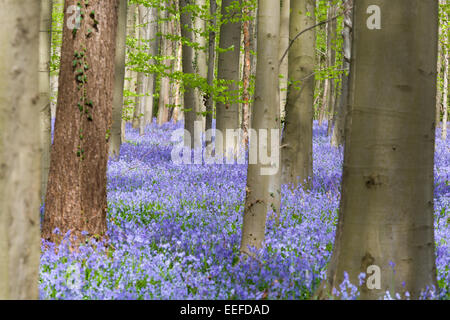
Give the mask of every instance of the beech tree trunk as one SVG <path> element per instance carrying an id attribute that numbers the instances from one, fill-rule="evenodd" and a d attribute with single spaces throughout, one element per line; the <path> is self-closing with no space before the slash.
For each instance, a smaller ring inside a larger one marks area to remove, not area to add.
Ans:
<path id="1" fill-rule="evenodd" d="M 282 163 L 282 183 L 287 184 L 293 184 L 296 188 L 300 183 L 307 187 L 312 176 L 313 161 L 312 156 L 312 135 L 314 107 L 314 94 L 315 84 L 313 75 L 315 64 L 315 48 L 316 42 L 315 29 L 311 29 L 294 42 L 289 51 L 289 63 L 288 75 L 291 82 L 288 92 L 286 108 L 286 113 L 281 155 Z M 299 0 L 291 3 L 290 27 L 290 38 L 294 38 L 298 33 L 314 25 L 315 23 L 315 0 Z"/>
<path id="2" fill-rule="evenodd" d="M 83 241 L 82 231 L 88 232 L 89 236 L 102 237 L 106 232 L 106 174 L 108 155 L 108 134 L 111 128 L 114 79 L 114 69 L 116 34 L 118 15 L 118 0 L 108 0 L 103 2 L 80 1 L 81 11 L 85 14 L 79 29 L 70 30 L 67 21 L 70 17 L 66 14 L 64 26 L 58 101 L 54 137 L 43 227 L 43 238 L 57 243 L 62 237 L 52 231 L 58 228 L 62 236 L 71 229 L 71 240 Z M 78 0 L 65 0 L 65 13 L 69 5 L 77 5 Z"/>
<path id="3" fill-rule="evenodd" d="M 216 60 L 216 33 L 214 29 L 210 29 L 209 33 L 208 48 L 208 63 L 207 82 L 208 86 L 212 87 L 214 83 L 215 72 Z M 209 93 L 206 98 L 206 106 L 205 104 L 206 118 L 205 131 L 212 128 L 212 122 L 214 110 L 213 94 Z M 217 23 L 216 12 L 217 14 L 217 5 L 216 0 L 210 0 L 210 14 L 212 17 L 210 24 L 211 28 L 215 28 Z"/>
<path id="4" fill-rule="evenodd" d="M 271 151 L 278 152 L 280 150 L 271 150 L 270 146 L 275 142 L 271 140 L 271 129 L 280 130 L 279 85 L 279 39 L 280 17 L 280 1 L 270 0 L 272 1 L 258 0 L 258 49 L 257 56 L 255 98 L 252 115 L 252 127 L 258 134 L 250 137 L 250 143 L 258 141 L 260 143 L 257 148 L 259 155 L 263 136 L 260 129 L 268 131 L 266 140 L 262 142 L 268 146 L 268 155 Z M 265 235 L 266 216 L 272 209 L 277 215 L 279 211 L 280 183 L 279 167 L 274 175 L 264 175 L 262 169 L 268 166 L 263 165 L 260 158 L 256 164 L 249 163 L 247 174 L 246 196 L 242 230 L 242 235 L 240 251 L 251 255 L 250 247 L 261 248 Z"/>
<path id="5" fill-rule="evenodd" d="M 352 10 L 348 10 L 344 15 L 343 45 L 343 56 L 344 60 L 343 65 L 344 73 L 342 76 L 342 85 L 340 98 L 337 110 L 336 111 L 336 116 L 331 141 L 332 146 L 337 147 L 344 144 L 345 138 L 345 127 L 348 108 L 347 109 L 348 101 L 349 77 L 351 56 L 352 30 Z M 345 9 L 350 9 L 353 5 L 353 0 L 343 0 L 344 2 Z"/>
<path id="6" fill-rule="evenodd" d="M 243 75 L 242 74 L 243 81 L 243 94 L 242 115 L 242 125 L 241 125 L 243 133 L 242 142 L 247 150 L 248 142 L 248 132 L 250 125 L 250 115 L 249 111 L 250 99 L 249 86 L 250 88 L 251 66 L 251 47 L 250 24 L 250 20 L 246 19 L 242 24 L 243 34 L 244 52 Z M 251 17 L 251 13 L 248 7 L 244 7 L 244 14 L 249 17 Z"/>
<path id="7" fill-rule="evenodd" d="M 184 84 L 184 127 L 190 134 L 190 140 L 186 134 L 184 138 L 185 145 L 191 148 L 197 147 L 201 147 L 201 140 L 195 140 L 194 129 L 194 122 L 203 119 L 196 113 L 200 111 L 196 109 L 195 96 L 195 89 L 190 85 Z M 192 22 L 192 14 L 187 7 L 188 5 L 192 4 L 192 0 L 180 0 L 181 26 L 181 34 L 183 38 L 185 38 L 191 42 L 193 41 Z M 189 74 L 194 74 L 195 70 L 193 66 L 194 51 L 192 47 L 186 44 L 183 44 L 182 51 L 182 68 L 184 73 Z"/>
<path id="8" fill-rule="evenodd" d="M 40 28 L 39 39 L 39 72 L 40 112 L 40 130 L 41 152 L 41 200 L 45 203 L 45 194 L 47 187 L 48 175 L 50 163 L 51 135 L 51 114 L 50 99 L 51 95 L 50 86 L 50 70 L 51 48 L 52 11 L 52 0 L 43 0 L 41 3 Z"/>
<path id="9" fill-rule="evenodd" d="M 206 47 L 206 37 L 203 35 L 206 31 L 206 21 L 197 15 L 194 19 L 194 26 L 196 30 L 194 35 L 195 41 L 200 47 L 199 49 L 195 50 L 195 60 L 196 70 L 199 76 L 207 80 L 208 69 Z M 202 112 L 206 112 L 206 97 L 204 92 L 200 88 L 196 88 L 196 101 L 197 105 L 196 109 Z M 195 0 L 197 6 L 203 9 L 206 5 L 206 0 Z M 203 117 L 205 123 L 205 117 Z"/>
<path id="10" fill-rule="evenodd" d="M 41 2 L 36 0 L 3 0 L 0 4 L 0 88 L 0 249 L 0 299 L 38 299 L 38 291 L 40 252 L 40 236 L 39 217 L 41 174 L 40 132 L 39 123 L 41 101 L 39 97 L 39 77 L 37 71 L 39 67 L 39 39 Z"/>
<path id="11" fill-rule="evenodd" d="M 160 81 L 160 88 L 158 108 L 158 112 L 157 121 L 159 125 L 161 125 L 166 122 L 169 121 L 168 106 L 170 104 L 169 97 L 170 86 L 170 82 L 168 77 L 162 77 Z M 163 21 L 161 24 L 161 32 L 162 36 L 161 41 L 161 53 L 163 56 L 167 56 L 171 55 L 171 49 L 170 40 L 164 36 L 168 33 L 169 25 L 170 21 Z M 161 19 L 167 19 L 168 17 L 167 9 L 160 11 Z M 167 59 L 164 60 L 164 65 L 167 69 L 167 72 L 171 62 Z"/>
<path id="12" fill-rule="evenodd" d="M 154 104 L 154 94 L 156 86 L 156 78 L 155 74 L 150 74 L 146 76 L 146 89 L 145 106 L 143 122 L 144 120 L 144 126 L 151 124 L 153 120 Z M 156 56 L 158 53 L 158 41 L 157 37 L 158 29 L 158 9 L 153 7 L 148 9 L 149 16 L 148 21 L 147 33 L 148 31 L 147 38 L 149 41 L 149 49 L 148 53 L 152 56 Z M 153 58 L 149 60 L 149 64 L 154 64 L 155 60 Z"/>
<path id="13" fill-rule="evenodd" d="M 290 10 L 290 0 L 281 0 L 281 8 L 280 31 L 279 61 L 281 59 L 287 49 L 289 45 L 289 32 Z M 288 80 L 288 56 L 283 59 L 280 65 L 280 103 L 281 117 L 284 118 L 285 116 L 285 108 L 287 96 Z"/>
<path id="14" fill-rule="evenodd" d="M 344 278 L 344 272 L 348 272 L 350 282 L 358 286 L 358 276 L 361 272 L 366 273 L 366 282 L 360 287 L 361 299 L 380 299 L 388 290 L 392 296 L 398 292 L 403 299 L 407 290 L 413 299 L 417 299 L 426 286 L 437 288 L 436 278 L 433 203 L 433 170 L 435 134 L 434 129 L 435 113 L 438 18 L 438 2 L 433 0 L 403 0 L 378 2 L 381 20 L 380 29 L 368 29 L 368 19 L 372 16 L 366 12 L 373 2 L 368 0 L 354 1 L 354 37 L 351 66 L 349 104 L 352 119 L 346 137 L 341 198 L 338 222 L 332 257 L 328 267 L 327 278 L 318 292 L 320 298 L 328 298 L 334 288 L 338 289 Z M 375 288 L 369 289 L 368 277 L 374 275 L 367 268 L 373 265 L 380 267 L 380 289 Z"/>
<path id="15" fill-rule="evenodd" d="M 111 135 L 109 150 L 110 156 L 117 157 L 119 154 L 122 141 L 122 124 L 123 102 L 123 98 L 124 84 L 126 51 L 127 13 L 127 0 L 120 0 L 118 10 L 118 22 L 116 40 L 115 67 L 115 75 L 114 86 L 113 101 L 112 118 Z"/>
<path id="16" fill-rule="evenodd" d="M 218 57 L 218 79 L 228 81 L 226 93 L 227 97 L 227 103 L 216 101 L 216 129 L 225 134 L 226 129 L 239 129 L 239 104 L 237 100 L 239 96 L 240 57 L 241 31 L 241 22 L 224 22 L 220 28 L 220 36 L 219 47 L 222 49 L 231 49 L 225 52 L 219 52 Z M 234 0 L 223 0 L 221 10 L 222 16 L 229 20 L 231 15 L 235 18 L 239 17 L 241 13 L 230 9 Z M 223 139 L 222 151 L 226 154 L 226 139 Z"/>

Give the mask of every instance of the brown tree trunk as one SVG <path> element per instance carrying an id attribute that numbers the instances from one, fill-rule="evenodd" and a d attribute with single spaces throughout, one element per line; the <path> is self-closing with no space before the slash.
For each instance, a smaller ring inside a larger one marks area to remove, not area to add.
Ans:
<path id="1" fill-rule="evenodd" d="M 52 232 L 57 227 L 63 235 L 70 229 L 72 236 L 77 236 L 79 242 L 82 238 L 81 231 L 87 231 L 90 236 L 101 237 L 106 234 L 106 172 L 108 156 L 108 134 L 111 127 L 114 78 L 114 66 L 118 0 L 109 0 L 101 2 L 79 1 L 85 18 L 81 20 L 81 29 L 70 30 L 66 21 L 64 26 L 58 101 L 53 145 L 43 228 L 43 238 L 56 242 L 61 238 Z M 68 6 L 77 4 L 78 0 L 65 0 L 65 13 Z M 66 14 L 65 21 L 70 17 Z"/>

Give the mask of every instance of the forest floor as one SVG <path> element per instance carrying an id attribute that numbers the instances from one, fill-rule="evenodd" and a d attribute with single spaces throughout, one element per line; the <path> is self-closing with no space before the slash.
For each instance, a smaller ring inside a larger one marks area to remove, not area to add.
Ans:
<path id="1" fill-rule="evenodd" d="M 340 195 L 339 191 L 342 166 L 342 150 L 331 147 L 326 132 L 326 123 L 321 127 L 314 125 L 314 177 L 311 191 L 306 192 L 301 189 L 291 191 L 283 185 L 280 225 L 276 226 L 273 217 L 268 218 L 265 246 L 256 258 L 240 259 L 239 250 L 246 181 L 246 165 L 177 165 L 171 162 L 171 132 L 182 125 L 169 123 L 162 126 L 153 125 L 148 127 L 144 136 L 140 136 L 136 130 L 127 127 L 127 142 L 123 144 L 119 158 L 108 162 L 108 225 L 109 243 L 107 247 L 93 242 L 81 247 L 79 252 L 70 252 L 67 245 L 61 245 L 56 255 L 52 249 L 43 249 L 40 270 L 40 295 L 42 299 L 289 299 L 308 299 L 325 275 L 333 244 Z M 435 160 L 435 221 L 436 259 L 441 299 L 450 299 L 450 185 L 450 145 L 437 134 Z M 345 298 L 355 298 L 354 293 Z"/>

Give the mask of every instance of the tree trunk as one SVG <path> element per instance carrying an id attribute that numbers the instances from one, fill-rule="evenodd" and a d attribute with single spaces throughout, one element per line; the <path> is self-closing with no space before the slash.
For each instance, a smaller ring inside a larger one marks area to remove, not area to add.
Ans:
<path id="1" fill-rule="evenodd" d="M 218 65 L 218 79 L 227 81 L 226 102 L 216 101 L 216 129 L 225 134 L 227 129 L 239 129 L 239 103 L 237 102 L 239 89 L 240 64 L 241 22 L 224 22 L 220 28 L 220 36 L 219 47 L 222 49 L 231 49 L 225 52 L 219 52 Z M 229 19 L 231 14 L 235 18 L 239 17 L 240 13 L 230 9 L 234 0 L 223 0 L 221 10 L 222 18 Z M 226 145 L 226 140 L 224 137 L 222 146 L 217 146 L 218 154 L 222 150 L 224 154 L 227 154 Z"/>
<path id="2" fill-rule="evenodd" d="M 158 43 L 157 39 L 158 25 L 158 9 L 153 7 L 149 9 L 149 15 L 147 31 L 148 32 L 147 37 L 149 41 L 149 54 L 153 57 L 158 54 Z M 154 93 L 156 86 L 156 78 L 155 74 L 151 74 L 146 77 L 146 84 L 147 92 L 146 90 L 144 117 L 144 126 L 152 123 L 153 119 L 154 97 Z M 154 64 L 155 60 L 153 58 L 149 60 L 149 64 Z"/>
<path id="3" fill-rule="evenodd" d="M 249 112 L 250 96 L 249 89 L 250 85 L 251 69 L 251 48 L 250 25 L 250 21 L 251 13 L 248 7 L 244 7 L 244 13 L 248 19 L 243 22 L 243 32 L 244 52 L 243 75 L 243 94 L 242 115 L 242 129 L 243 133 L 242 142 L 246 151 L 248 146 L 248 133 L 250 125 L 250 116 Z"/>
<path id="4" fill-rule="evenodd" d="M 39 66 L 39 33 L 41 1 L 19 0 L 5 0 L 1 2 L 0 19 L 0 71 L 2 75 L 0 79 L 0 240 L 0 299 L 38 299 L 39 263 L 40 256 L 39 213 L 41 177 L 40 168 L 41 160 L 39 118 L 40 113 L 39 84 L 38 70 Z"/>
<path id="5" fill-rule="evenodd" d="M 208 78 L 207 77 L 208 69 L 207 63 L 206 44 L 206 39 L 204 35 L 206 31 L 206 23 L 204 19 L 197 15 L 194 19 L 194 26 L 196 30 L 194 35 L 195 41 L 200 47 L 195 51 L 195 55 L 196 67 L 198 75 L 204 79 Z M 196 101 L 197 105 L 196 109 L 202 112 L 206 112 L 206 107 L 205 103 L 206 101 L 206 97 L 205 93 L 200 88 L 196 88 Z M 206 6 L 206 0 L 195 0 L 197 6 L 203 10 Z M 207 120 L 203 116 L 204 121 Z"/>
<path id="6" fill-rule="evenodd" d="M 118 22 L 116 40 L 115 67 L 115 74 L 114 85 L 112 117 L 111 135 L 109 150 L 110 156 L 117 157 L 119 154 L 122 141 L 122 120 L 123 98 L 124 85 L 126 49 L 126 35 L 127 27 L 126 29 L 127 19 L 127 0 L 120 0 L 118 10 Z"/>
<path id="7" fill-rule="evenodd" d="M 50 163 L 51 135 L 51 131 L 50 84 L 50 70 L 51 48 L 52 11 L 52 4 L 51 0 L 43 0 L 41 3 L 40 28 L 39 41 L 39 72 L 40 112 L 40 130 L 41 152 L 41 198 L 42 202 L 45 202 L 45 194 L 47 187 L 48 175 Z"/>
<path id="8" fill-rule="evenodd" d="M 146 88 L 146 83 L 145 74 L 142 72 L 137 72 L 137 78 L 136 91 L 137 95 L 135 99 L 135 106 L 133 118 L 133 128 L 139 129 L 139 134 L 143 136 L 144 131 L 142 126 L 146 100 L 145 96 Z M 141 51 L 146 39 L 146 27 L 142 26 L 147 23 L 148 11 L 146 7 L 142 5 L 138 5 L 138 31 L 137 35 L 138 37 L 138 41 L 139 51 Z"/>
<path id="9" fill-rule="evenodd" d="M 186 134 L 184 138 L 185 146 L 192 148 L 201 147 L 201 141 L 196 139 L 194 133 L 194 121 L 201 121 L 201 116 L 198 116 L 195 101 L 195 91 L 190 84 L 184 84 L 184 116 L 185 120 L 184 127 L 190 134 L 190 140 Z M 187 7 L 190 4 L 192 4 L 192 0 L 180 0 L 181 24 L 181 36 L 192 42 L 193 38 L 192 25 L 192 14 Z M 195 72 L 193 65 L 194 49 L 187 44 L 183 44 L 182 51 L 182 69 L 185 74 L 194 74 Z"/>
<path id="10" fill-rule="evenodd" d="M 90 236 L 101 237 L 106 234 L 106 174 L 108 155 L 108 134 L 111 128 L 114 79 L 114 69 L 116 33 L 118 17 L 118 0 L 110 0 L 99 2 L 80 1 L 81 9 L 85 14 L 79 29 L 70 30 L 67 21 L 71 16 L 65 15 L 58 101 L 54 137 L 43 227 L 43 238 L 57 243 L 62 238 L 54 233 L 55 228 L 59 229 L 62 235 L 71 229 L 71 240 L 83 241 L 82 231 L 88 232 Z M 65 0 L 65 13 L 69 5 L 77 5 L 77 0 Z"/>
<path id="11" fill-rule="evenodd" d="M 269 157 L 275 157 L 278 166 L 274 168 L 273 164 L 269 164 L 270 169 L 275 169 L 268 172 L 264 172 L 268 167 L 262 163 L 262 159 L 258 159 L 257 163 L 248 165 L 245 205 L 240 252 L 251 254 L 249 247 L 260 248 L 265 237 L 266 216 L 271 208 L 277 215 L 279 211 L 280 185 L 278 148 L 260 152 L 260 148 L 265 149 L 262 145 L 271 146 L 279 146 L 279 141 L 273 141 L 271 131 L 280 132 L 279 83 L 279 39 L 280 17 L 280 1 L 274 1 L 259 0 L 258 19 L 258 63 L 256 67 L 256 80 L 254 110 L 252 114 L 252 127 L 258 132 L 258 136 L 252 134 L 250 138 L 251 149 L 260 153 L 270 153 Z M 260 133 L 264 130 L 268 131 L 266 137 Z M 255 145 L 258 140 L 259 144 L 258 149 Z"/>
<path id="12" fill-rule="evenodd" d="M 366 273 L 366 283 L 360 287 L 361 299 L 380 299 L 389 290 L 392 296 L 398 292 L 403 299 L 407 290 L 413 299 L 418 299 L 421 290 L 433 286 L 437 289 L 436 277 L 433 211 L 433 171 L 435 135 L 434 128 L 435 115 L 437 38 L 438 30 L 438 2 L 431 0 L 403 0 L 378 2 L 381 14 L 380 29 L 369 29 L 368 25 L 377 27 L 376 19 L 368 21 L 372 15 L 366 14 L 373 1 L 359 0 L 354 2 L 354 41 L 352 47 L 349 104 L 351 118 L 350 131 L 346 133 L 341 202 L 333 253 L 328 267 L 327 278 L 318 293 L 320 298 L 328 298 L 334 288 L 338 289 L 344 278 L 344 272 L 348 272 L 350 282 L 357 285 L 359 273 Z M 379 289 L 369 286 L 375 282 L 368 277 L 381 277 Z M 373 265 L 378 266 L 382 273 L 374 274 L 368 267 Z"/>
<path id="13" fill-rule="evenodd" d="M 286 111 L 285 123 L 281 153 L 282 158 L 282 184 L 292 184 L 296 187 L 300 184 L 309 185 L 309 180 L 312 176 L 312 168 L 313 164 L 312 153 L 312 137 L 314 98 L 314 86 L 315 86 L 313 74 L 315 65 L 315 29 L 313 29 L 302 35 L 302 38 L 295 41 L 289 51 L 289 64 L 288 75 L 291 82 L 288 92 Z M 315 24 L 315 0 L 300 0 L 291 3 L 290 30 L 290 38 L 294 38 L 299 32 L 312 26 Z"/>
<path id="14" fill-rule="evenodd" d="M 443 113 L 442 134 L 442 140 L 446 140 L 447 134 L 447 130 L 448 108 L 448 83 L 449 59 L 448 48 L 444 48 L 445 53 L 444 58 L 444 63 L 443 84 Z"/>
<path id="15" fill-rule="evenodd" d="M 344 144 L 345 136 L 345 126 L 348 109 L 347 107 L 348 103 L 349 77 L 351 56 L 352 30 L 352 10 L 350 10 L 345 12 L 344 19 L 343 42 L 343 56 L 344 60 L 343 65 L 344 72 L 342 76 L 342 86 L 340 98 L 336 114 L 336 115 L 331 142 L 332 146 L 337 147 Z M 348 9 L 353 6 L 353 0 L 343 0 L 344 2 L 345 9 Z"/>
<path id="16" fill-rule="evenodd" d="M 210 88 L 214 86 L 214 78 L 216 62 L 216 33 L 213 28 L 215 28 L 217 23 L 217 17 L 216 19 L 217 9 L 217 5 L 216 0 L 210 0 L 210 14 L 212 18 L 210 22 L 210 27 L 208 45 L 208 64 L 207 83 Z M 205 104 L 206 112 L 206 118 L 205 131 L 206 131 L 212 128 L 212 122 L 214 110 L 213 94 L 209 93 L 206 98 L 206 106 Z"/>
<path id="17" fill-rule="evenodd" d="M 127 9 L 127 38 L 135 38 L 136 36 L 136 4 L 130 4 Z M 125 80 L 125 89 L 130 92 L 135 92 L 136 88 L 136 80 L 137 76 L 135 71 L 133 71 L 131 65 L 126 69 Z M 122 121 L 122 139 L 125 140 L 125 130 L 126 124 L 132 116 L 131 112 L 127 109 L 126 120 Z M 129 102 L 134 98 L 128 97 Z M 131 51 L 135 51 L 135 49 L 130 49 Z"/>
<path id="18" fill-rule="evenodd" d="M 160 126 L 168 121 L 168 105 L 170 104 L 169 97 L 170 86 L 170 82 L 168 77 L 163 76 L 160 81 L 160 89 L 158 107 L 158 112 L 157 121 Z M 169 56 L 171 51 L 170 40 L 166 38 L 168 32 L 169 26 L 169 21 L 163 21 L 161 24 L 161 32 L 162 36 L 161 41 L 161 55 L 165 56 Z M 165 19 L 169 18 L 166 7 L 161 12 L 160 10 L 161 19 Z M 170 61 L 166 58 L 163 63 L 167 71 L 170 66 Z"/>
<path id="19" fill-rule="evenodd" d="M 336 33 L 337 25 L 336 18 L 327 24 L 327 68 L 334 68 L 336 64 L 336 53 L 335 49 L 336 41 Z M 336 83 L 333 75 L 330 79 L 326 80 L 329 81 L 328 93 L 326 111 L 327 109 L 327 135 L 330 135 L 333 123 L 334 114 Z M 328 12 L 328 19 L 332 19 L 336 13 L 336 7 L 334 1 L 330 1 Z"/>
<path id="20" fill-rule="evenodd" d="M 289 30 L 290 8 L 290 0 L 281 0 L 281 8 L 280 31 L 279 61 L 281 59 L 287 49 L 289 45 Z M 281 119 L 285 118 L 285 108 L 287 96 L 288 78 L 288 57 L 285 57 L 280 65 L 280 76 L 281 74 L 280 83 L 280 109 Z"/>

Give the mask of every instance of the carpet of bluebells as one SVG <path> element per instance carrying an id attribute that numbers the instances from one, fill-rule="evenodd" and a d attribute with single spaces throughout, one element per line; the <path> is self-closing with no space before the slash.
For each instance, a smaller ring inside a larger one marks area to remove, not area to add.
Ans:
<path id="1" fill-rule="evenodd" d="M 92 242 L 82 246 L 78 252 L 70 252 L 68 243 L 60 245 L 57 255 L 51 243 L 48 249 L 42 248 L 40 272 L 40 295 L 42 299 L 309 299 L 320 282 L 325 276 L 326 266 L 331 254 L 336 224 L 343 155 L 343 150 L 331 147 L 326 132 L 326 123 L 321 127 L 314 125 L 314 174 L 312 190 L 305 192 L 301 188 L 291 191 L 284 185 L 282 191 L 282 209 L 280 225 L 276 226 L 273 218 L 268 218 L 265 247 L 256 258 L 240 259 L 239 249 L 246 180 L 246 165 L 176 165 L 171 160 L 171 133 L 182 125 L 169 123 L 162 126 L 154 125 L 147 127 L 144 137 L 130 127 L 127 128 L 127 141 L 123 144 L 119 157 L 108 162 L 108 245 Z M 437 134 L 435 160 L 435 220 L 439 298 L 450 299 L 450 224 L 450 145 Z M 343 298 L 353 299 L 357 297 L 357 291 L 351 289 Z"/>

